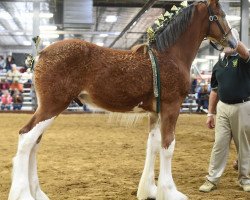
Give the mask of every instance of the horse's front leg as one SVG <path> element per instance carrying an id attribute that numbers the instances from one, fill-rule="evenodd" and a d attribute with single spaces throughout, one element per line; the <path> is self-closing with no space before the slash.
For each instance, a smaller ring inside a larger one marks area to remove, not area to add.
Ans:
<path id="1" fill-rule="evenodd" d="M 159 200 L 186 200 L 188 199 L 185 195 L 178 191 L 175 185 L 172 175 L 171 167 L 173 154 L 174 152 L 175 144 L 175 140 L 174 133 L 175 127 L 179 113 L 180 106 L 179 102 L 176 102 L 171 104 L 163 103 L 162 102 L 161 115 L 161 136 L 162 140 L 160 151 L 160 172 L 158 182 L 157 194 L 156 199 Z"/>
<path id="2" fill-rule="evenodd" d="M 144 168 L 139 184 L 137 194 L 137 198 L 140 200 L 148 199 L 149 198 L 154 199 L 156 198 L 157 188 L 155 184 L 154 167 L 156 155 L 159 151 L 161 138 L 159 124 L 158 118 L 158 114 L 154 113 L 150 113 L 149 120 L 149 135 L 148 139 L 147 144 L 146 158 Z"/>

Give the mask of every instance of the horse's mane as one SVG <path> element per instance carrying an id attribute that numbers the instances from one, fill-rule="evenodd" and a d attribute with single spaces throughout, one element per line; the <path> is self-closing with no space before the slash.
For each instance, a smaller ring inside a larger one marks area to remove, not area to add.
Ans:
<path id="1" fill-rule="evenodd" d="M 154 40 L 149 42 L 151 44 L 155 43 L 158 50 L 164 51 L 165 50 L 173 45 L 177 40 L 182 33 L 186 30 L 189 25 L 193 15 L 194 9 L 194 4 L 191 4 L 191 5 L 185 8 L 181 9 L 177 15 L 173 16 L 170 20 L 166 21 L 164 21 L 162 26 L 155 31 Z"/>

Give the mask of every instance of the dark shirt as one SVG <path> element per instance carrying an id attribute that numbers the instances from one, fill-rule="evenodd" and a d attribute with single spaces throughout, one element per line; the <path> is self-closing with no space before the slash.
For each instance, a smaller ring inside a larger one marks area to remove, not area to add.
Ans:
<path id="1" fill-rule="evenodd" d="M 23 102 L 23 98 L 21 94 L 14 94 L 13 97 L 13 103 L 16 104 L 22 104 Z"/>
<path id="2" fill-rule="evenodd" d="M 245 98 L 250 97 L 250 61 L 246 62 L 238 55 L 234 56 L 230 56 L 226 58 L 222 59 L 219 59 L 219 60 L 215 65 L 213 69 L 211 81 L 211 86 L 212 90 L 217 89 L 218 96 L 221 101 L 225 103 L 232 102 L 236 102 L 242 99 L 247 99 Z"/>

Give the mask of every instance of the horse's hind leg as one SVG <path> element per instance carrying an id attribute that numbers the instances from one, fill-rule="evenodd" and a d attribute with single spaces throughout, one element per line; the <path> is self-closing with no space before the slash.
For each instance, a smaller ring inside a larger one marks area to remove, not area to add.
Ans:
<path id="1" fill-rule="evenodd" d="M 19 135 L 19 140 L 18 147 L 16 155 L 13 160 L 12 183 L 9 196 L 9 200 L 34 200 L 34 197 L 31 195 L 29 179 L 30 171 L 30 160 L 31 152 L 37 142 L 38 139 L 47 127 L 53 122 L 54 118 L 53 116 L 52 118 L 44 120 L 38 120 L 34 126 L 32 126 L 31 130 Z M 36 114 L 35 114 L 32 119 L 37 118 L 35 119 L 40 119 L 34 116 L 38 115 Z M 30 122 L 37 121 L 35 120 L 31 120 Z M 28 126 L 32 125 L 29 122 Z"/>
<path id="2" fill-rule="evenodd" d="M 63 105 L 50 103 L 49 105 L 50 109 L 45 106 L 38 108 L 36 112 L 26 126 L 20 130 L 19 140 L 18 147 L 16 155 L 13 160 L 12 184 L 9 195 L 9 200 L 48 200 L 48 198 L 40 189 L 38 178 L 37 176 L 36 161 L 35 155 L 37 150 L 37 144 L 41 138 L 41 136 L 46 129 L 50 126 L 56 116 L 62 112 L 68 105 Z"/>
<path id="3" fill-rule="evenodd" d="M 38 150 L 39 146 L 39 144 L 35 144 L 35 145 L 32 149 L 30 154 L 29 167 L 29 179 L 30 189 L 31 193 L 35 200 L 49 200 L 49 199 L 46 194 L 42 191 L 40 187 L 39 180 L 37 172 L 37 165 L 36 154 Z"/>
<path id="4" fill-rule="evenodd" d="M 149 127 L 150 131 L 147 143 L 147 147 L 146 158 L 143 172 L 141 177 L 140 182 L 138 187 L 137 196 L 139 200 L 150 199 L 154 199 L 156 198 L 157 188 L 155 184 L 154 167 L 156 155 L 159 151 L 161 143 L 161 138 L 159 125 L 158 116 L 156 113 L 150 113 L 149 120 Z"/>

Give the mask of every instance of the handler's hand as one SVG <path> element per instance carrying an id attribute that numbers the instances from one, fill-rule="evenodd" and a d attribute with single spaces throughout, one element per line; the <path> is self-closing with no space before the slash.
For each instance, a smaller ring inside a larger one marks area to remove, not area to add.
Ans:
<path id="1" fill-rule="evenodd" d="M 209 116 L 207 119 L 206 123 L 208 128 L 211 129 L 213 129 L 215 127 L 215 123 L 214 116 Z"/>

